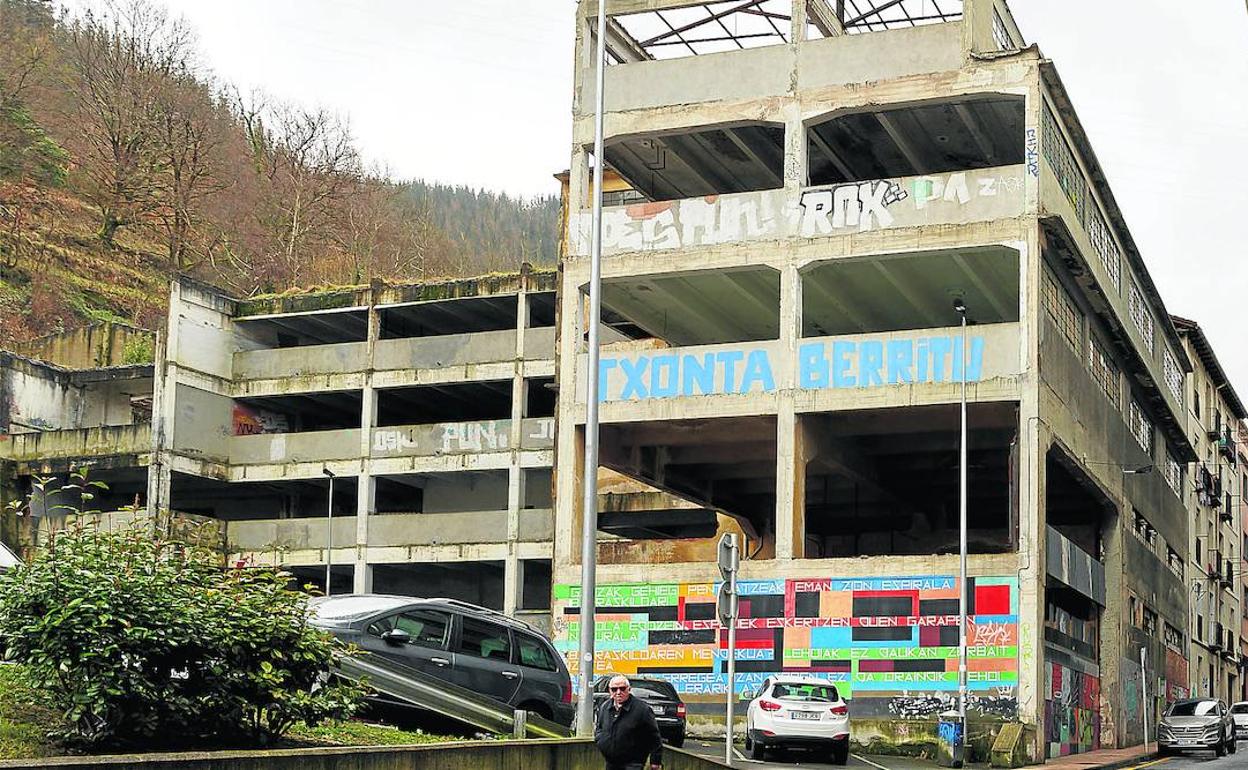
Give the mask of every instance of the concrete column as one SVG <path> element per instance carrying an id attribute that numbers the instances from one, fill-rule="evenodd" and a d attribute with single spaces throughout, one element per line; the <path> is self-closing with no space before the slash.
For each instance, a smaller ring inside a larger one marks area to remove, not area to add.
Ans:
<path id="1" fill-rule="evenodd" d="M 529 310 L 527 293 L 522 289 L 518 296 L 515 353 L 512 387 L 511 422 L 509 441 L 511 462 L 508 473 L 507 555 L 504 564 L 504 581 L 503 612 L 513 615 L 520 605 L 520 592 L 522 588 L 521 569 L 517 551 L 519 532 L 519 517 L 523 502 L 523 471 L 521 464 L 522 423 L 527 396 L 527 385 L 523 370 L 525 332 L 528 325 Z"/>
<path id="2" fill-rule="evenodd" d="M 800 191 L 807 183 L 807 151 L 806 130 L 800 103 L 794 100 L 785 104 L 782 110 L 785 127 L 785 154 L 783 167 L 784 177 L 784 187 L 788 196 L 797 201 L 800 196 Z M 796 80 L 796 73 L 792 79 Z"/>
<path id="3" fill-rule="evenodd" d="M 368 362 L 362 394 L 360 454 L 361 460 L 357 486 L 355 558 L 353 576 L 353 590 L 357 593 L 366 593 L 372 590 L 372 566 L 368 563 L 369 519 L 376 509 L 376 480 L 372 472 L 371 452 L 372 448 L 372 432 L 377 423 L 377 392 L 372 383 L 374 350 L 380 331 L 380 319 L 375 304 L 375 293 L 370 300 L 366 354 Z"/>
<path id="4" fill-rule="evenodd" d="M 1131 621 L 1126 600 L 1125 585 L 1124 529 L 1120 511 L 1109 516 L 1103 535 L 1107 606 L 1102 613 L 1099 657 L 1101 684 L 1102 748 L 1124 747 L 1132 727 L 1126 723 L 1126 711 L 1123 705 L 1123 686 L 1121 669 L 1124 647 Z"/>
<path id="5" fill-rule="evenodd" d="M 776 558 L 784 560 L 805 557 L 805 491 L 807 448 L 804 426 L 795 411 L 794 380 L 794 366 L 783 365 L 778 372 L 779 407 L 777 421 L 776 506 L 775 520 Z M 794 360 L 801 331 L 801 277 L 795 265 L 787 264 L 781 269 L 780 286 L 780 337 L 787 361 Z"/>
<path id="6" fill-rule="evenodd" d="M 572 575 L 571 566 L 579 563 L 581 536 L 581 485 L 584 457 L 584 436 L 577 426 L 578 417 L 583 416 L 585 407 L 578 405 L 577 390 L 583 386 L 576 382 L 575 367 L 583 346 L 581 340 L 584 328 L 582 297 L 579 287 L 581 272 L 565 263 L 560 291 L 558 321 L 561 332 L 558 339 L 557 379 L 559 394 L 556 409 L 555 500 L 555 532 L 552 568 L 557 576 L 561 568 L 566 571 L 555 580 Z"/>
<path id="7" fill-rule="evenodd" d="M 181 294 L 179 281 L 175 280 L 171 284 L 165 335 L 158 335 L 154 368 L 153 405 L 151 432 L 152 438 L 152 455 L 148 471 L 147 512 L 150 520 L 155 521 L 162 511 L 166 512 L 170 509 L 171 475 L 168 465 L 174 427 L 177 368 L 177 361 L 179 319 L 181 314 Z"/>

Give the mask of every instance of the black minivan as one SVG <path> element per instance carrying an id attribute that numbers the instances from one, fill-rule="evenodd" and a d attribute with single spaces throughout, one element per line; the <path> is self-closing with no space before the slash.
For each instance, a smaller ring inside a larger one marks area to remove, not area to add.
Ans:
<path id="1" fill-rule="evenodd" d="M 432 599 L 370 594 L 312 598 L 310 623 L 371 654 L 390 659 L 417 670 L 567 726 L 575 716 L 570 675 L 562 659 L 548 639 L 527 624 L 492 610 L 452 599 Z"/>

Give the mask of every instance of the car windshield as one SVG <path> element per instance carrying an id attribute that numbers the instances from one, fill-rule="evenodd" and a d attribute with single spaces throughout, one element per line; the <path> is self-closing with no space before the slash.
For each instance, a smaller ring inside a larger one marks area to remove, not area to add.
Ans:
<path id="1" fill-rule="evenodd" d="M 401 606 L 404 602 L 393 597 L 374 597 L 353 596 L 349 597 L 333 597 L 311 604 L 315 618 L 326 620 L 353 620 L 381 611 Z"/>
<path id="2" fill-rule="evenodd" d="M 1248 714 L 1248 703 L 1238 703 L 1233 705 L 1230 709 L 1231 713 L 1236 714 Z"/>
<path id="3" fill-rule="evenodd" d="M 675 690 L 669 683 L 660 681 L 635 681 L 631 683 L 632 685 L 632 694 L 644 700 L 650 699 L 679 700 Z"/>
<path id="4" fill-rule="evenodd" d="M 829 685 L 797 683 L 778 683 L 773 687 L 772 696 L 779 699 L 820 702 L 836 702 L 839 698 L 836 687 Z"/>
<path id="5" fill-rule="evenodd" d="M 1217 702 L 1210 700 L 1204 700 L 1200 701 L 1190 701 L 1177 703 L 1172 706 L 1169 715 L 1172 716 L 1207 716 L 1216 714 Z"/>

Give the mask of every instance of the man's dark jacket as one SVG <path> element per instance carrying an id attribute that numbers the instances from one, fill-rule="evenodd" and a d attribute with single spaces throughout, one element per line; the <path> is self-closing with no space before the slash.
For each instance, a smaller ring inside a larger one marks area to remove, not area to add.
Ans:
<path id="1" fill-rule="evenodd" d="M 652 711 L 648 704 L 631 695 L 618 710 L 610 698 L 599 707 L 595 724 L 595 742 L 610 767 L 645 764 L 647 757 L 652 764 L 661 764 L 662 745 L 659 729 Z"/>

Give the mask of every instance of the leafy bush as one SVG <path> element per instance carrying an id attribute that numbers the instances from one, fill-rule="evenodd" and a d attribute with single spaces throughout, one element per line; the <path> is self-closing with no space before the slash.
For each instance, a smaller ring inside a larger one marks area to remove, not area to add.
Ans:
<path id="1" fill-rule="evenodd" d="M 73 522 L 49 538 L 44 551 L 28 565 L 15 568 L 0 579 L 0 636 L 6 640 L 8 657 L 24 664 L 33 685 L 43 690 L 65 722 L 64 736 L 88 744 L 168 745 L 174 737 L 185 744 L 210 739 L 237 744 L 267 745 L 297 722 L 312 724 L 353 714 L 363 693 L 359 686 L 326 678 L 328 668 L 344 648 L 308 623 L 303 595 L 289 589 L 289 575 L 266 568 L 224 569 L 220 554 L 195 545 L 166 539 L 144 527 L 112 532 Z"/>

